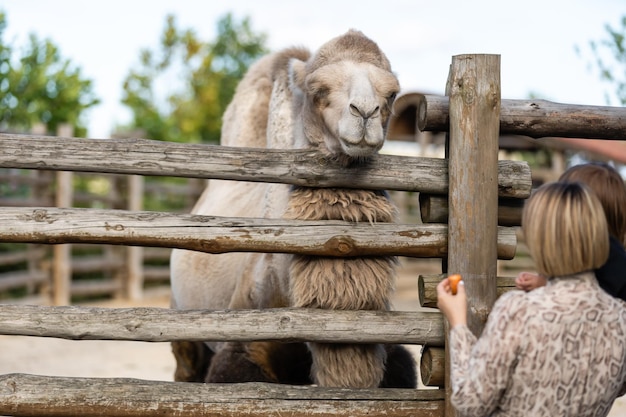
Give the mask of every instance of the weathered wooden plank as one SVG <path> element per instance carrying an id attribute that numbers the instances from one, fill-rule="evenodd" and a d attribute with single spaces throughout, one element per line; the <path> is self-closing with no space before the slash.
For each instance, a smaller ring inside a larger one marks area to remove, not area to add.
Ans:
<path id="1" fill-rule="evenodd" d="M 496 297 L 495 289 L 497 250 L 497 216 L 498 202 L 497 169 L 500 107 L 500 55 L 461 55 L 453 57 L 449 78 L 450 116 L 449 160 L 450 178 L 449 205 L 449 239 L 448 272 L 462 274 L 468 297 L 468 327 L 476 334 L 480 334 Z"/>
<path id="2" fill-rule="evenodd" d="M 0 274 L 0 291 L 4 291 L 8 290 L 33 284 L 38 284 L 46 282 L 49 278 L 49 275 L 44 271 L 32 271 L 24 270 L 22 271 L 6 272 Z"/>
<path id="3" fill-rule="evenodd" d="M 468 327 L 476 334 L 480 334 L 495 297 L 492 282 L 495 278 L 497 250 L 497 205 L 498 193 L 497 174 L 500 104 L 500 57 L 496 55 L 459 55 L 453 57 L 445 93 L 450 97 L 450 130 L 446 152 L 449 163 L 449 249 L 445 272 L 462 273 L 465 281 L 468 298 Z M 445 417 L 455 417 L 459 415 L 451 404 L 452 384 L 448 373 L 445 377 L 446 403 Z M 446 369 L 450 369 L 450 354 L 446 351 Z M 445 320 L 445 335 L 449 334 L 448 324 Z"/>
<path id="4" fill-rule="evenodd" d="M 434 386 L 443 387 L 445 383 L 445 349 L 441 347 L 424 346 L 420 356 L 420 374 L 422 382 L 425 386 Z"/>
<path id="5" fill-rule="evenodd" d="M 46 253 L 46 249 L 42 247 L 34 248 L 36 247 L 26 247 L 23 251 L 17 252 L 4 252 L 0 253 L 0 265 L 3 266 L 25 262 L 31 259 L 36 258 L 38 259 L 44 257 Z"/>
<path id="6" fill-rule="evenodd" d="M 168 142 L 142 139 L 111 139 L 103 140 L 6 134 L 0 134 L 0 167 L 166 176 L 224 179 L 244 181 L 282 183 L 314 187 L 336 187 L 416 191 L 438 194 L 448 194 L 448 174 L 447 161 L 436 158 L 421 158 L 387 155 L 377 155 L 365 165 L 346 167 L 314 151 L 300 150 L 239 148 L 208 145 Z M 503 197 L 528 198 L 532 187 L 530 168 L 525 161 L 500 161 L 499 166 L 498 184 Z"/>
<path id="7" fill-rule="evenodd" d="M 421 307 L 430 307 L 434 308 L 437 307 L 437 298 L 436 287 L 441 280 L 447 276 L 447 274 L 434 274 L 430 275 L 418 275 L 418 293 Z M 515 289 L 515 277 L 508 277 L 498 276 L 496 279 L 496 293 L 498 297 L 508 291 Z"/>
<path id="8" fill-rule="evenodd" d="M 442 257 L 447 253 L 447 227 L 441 224 L 417 225 L 382 223 L 373 224 L 336 221 L 305 221 L 274 219 L 242 218 L 232 218 L 153 212 L 91 209 L 23 208 L 0 207 L 0 241 L 10 242 L 58 244 L 63 243 L 82 243 L 179 248 L 211 253 L 241 252 L 294 253 L 313 255 L 345 257 L 349 256 L 392 255 L 416 257 Z M 513 259 L 517 240 L 513 228 L 499 228 L 498 253 L 501 259 Z"/>
<path id="9" fill-rule="evenodd" d="M 81 274 L 97 271 L 112 271 L 121 268 L 124 264 L 124 259 L 120 258 L 109 259 L 102 255 L 89 255 L 87 256 L 73 257 L 71 260 L 71 265 L 70 269 L 72 273 Z"/>
<path id="10" fill-rule="evenodd" d="M 438 417 L 443 415 L 443 394 L 441 390 L 381 389 L 348 389 L 293 386 L 260 383 L 222 384 L 178 383 L 119 378 L 113 379 L 52 377 L 20 374 L 0 375 L 0 414 L 18 416 L 134 417 L 155 416 L 202 416 L 206 417 L 229 416 L 290 417 L 305 416 L 327 417 L 341 415 L 349 416 Z"/>
<path id="11" fill-rule="evenodd" d="M 94 280 L 81 280 L 72 282 L 69 289 L 71 296 L 82 296 L 105 295 L 109 295 L 121 289 L 122 283 L 118 281 L 110 280 L 92 279 Z"/>
<path id="12" fill-rule="evenodd" d="M 163 308 L 96 308 L 69 306 L 52 307 L 0 305 L 0 334 L 29 336 L 50 337 L 74 340 L 133 340 L 155 342 L 163 342 L 180 340 L 197 341 L 249 341 L 262 340 L 336 342 L 349 343 L 400 343 L 442 346 L 444 337 L 442 317 L 439 312 L 361 311 L 351 311 L 289 308 L 281 309 L 210 311 L 204 310 L 175 310 Z"/>
<path id="13" fill-rule="evenodd" d="M 43 206 L 50 205 L 50 203 L 47 199 L 43 198 L 14 198 L 0 198 L 0 206 L 11 206 L 15 207 L 26 206 Z"/>
<path id="14" fill-rule="evenodd" d="M 420 212 L 422 223 L 448 223 L 449 206 L 447 196 L 432 195 L 420 193 L 419 198 Z M 521 226 L 521 216 L 525 200 L 519 199 L 514 199 L 502 198 L 498 200 L 498 225 L 511 227 L 511 226 Z"/>
<path id="15" fill-rule="evenodd" d="M 502 99 L 501 103 L 500 118 L 500 133 L 525 135 L 533 138 L 550 137 L 559 137 L 599 139 L 626 140 L 626 109 L 622 107 L 577 105 L 551 102 L 546 100 L 524 100 Z M 423 95 L 418 103 L 418 128 L 422 131 L 449 131 L 449 98 L 444 96 Z"/>

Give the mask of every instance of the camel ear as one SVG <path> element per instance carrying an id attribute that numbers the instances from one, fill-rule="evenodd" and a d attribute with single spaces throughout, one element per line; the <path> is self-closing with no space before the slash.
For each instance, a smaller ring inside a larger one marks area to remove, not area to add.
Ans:
<path id="1" fill-rule="evenodd" d="M 289 83 L 292 91 L 297 92 L 295 91 L 303 92 L 305 88 L 306 70 L 306 64 L 304 61 L 294 58 L 289 61 Z"/>

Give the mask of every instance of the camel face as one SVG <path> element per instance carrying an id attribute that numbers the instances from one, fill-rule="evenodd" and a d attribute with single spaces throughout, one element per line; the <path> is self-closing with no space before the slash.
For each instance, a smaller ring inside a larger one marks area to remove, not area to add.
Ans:
<path id="1" fill-rule="evenodd" d="M 323 67 L 311 74 L 307 78 L 307 92 L 309 99 L 314 102 L 322 120 L 328 131 L 324 138 L 327 149 L 334 154 L 343 153 L 352 158 L 368 157 L 377 152 L 383 146 L 392 103 L 399 88 L 396 78 L 390 73 L 368 63 L 343 62 Z"/>
<path id="2" fill-rule="evenodd" d="M 307 144 L 319 147 L 321 150 L 345 160 L 366 159 L 380 150 L 383 145 L 394 99 L 399 90 L 398 80 L 391 71 L 388 61 L 376 44 L 357 31 L 350 32 L 325 44 L 318 52 L 306 62 L 291 63 L 293 96 L 304 96 L 300 111 L 302 134 Z"/>

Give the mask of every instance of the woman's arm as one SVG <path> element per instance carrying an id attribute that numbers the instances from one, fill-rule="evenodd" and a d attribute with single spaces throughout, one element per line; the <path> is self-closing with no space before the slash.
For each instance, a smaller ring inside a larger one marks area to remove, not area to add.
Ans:
<path id="1" fill-rule="evenodd" d="M 505 294 L 496 302 L 481 336 L 478 341 L 466 325 L 460 325 L 452 328 L 449 339 L 452 393 L 451 401 L 455 408 L 464 416 L 483 416 L 488 415 L 496 409 L 506 389 L 517 358 L 516 354 L 520 341 L 523 325 L 519 319 L 523 315 L 519 313 L 518 303 L 511 301 L 517 297 L 512 292 L 509 296 Z M 516 293 L 518 298 L 523 293 Z"/>
<path id="2" fill-rule="evenodd" d="M 452 295 L 452 290 L 449 278 L 444 278 L 437 286 L 437 306 L 444 315 L 450 324 L 451 329 L 452 328 L 458 325 L 467 325 L 467 299 L 464 286 L 464 282 L 461 280 L 458 285 L 456 295 Z"/>

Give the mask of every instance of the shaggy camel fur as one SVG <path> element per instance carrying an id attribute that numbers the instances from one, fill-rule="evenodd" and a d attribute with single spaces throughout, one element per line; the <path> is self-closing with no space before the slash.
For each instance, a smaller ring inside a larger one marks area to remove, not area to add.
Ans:
<path id="1" fill-rule="evenodd" d="M 301 48 L 292 48 L 266 56 L 253 65 L 239 85 L 233 100 L 225 112 L 222 133 L 222 145 L 265 148 L 316 148 L 338 164 L 362 166 L 383 146 L 392 105 L 400 86 L 386 57 L 376 44 L 358 31 L 351 30 L 326 43 L 313 55 Z M 212 254 L 175 250 L 171 258 L 172 307 L 180 309 L 249 309 L 287 307 L 388 310 L 395 280 L 396 259 L 392 257 L 333 258 L 279 254 L 244 253 Z M 172 344 L 177 363 L 176 380 L 218 382 L 264 381 L 294 384 L 316 383 L 321 386 L 348 387 L 416 387 L 415 365 L 412 357 L 404 347 L 369 344 L 278 343 L 274 342 L 230 343 L 205 343 L 182 342 Z M 324 219 L 374 223 L 395 221 L 395 208 L 384 192 L 351 189 L 291 187 L 281 184 L 252 183 L 212 180 L 193 210 L 197 214 L 236 217 L 255 217 L 318 220 Z"/>

